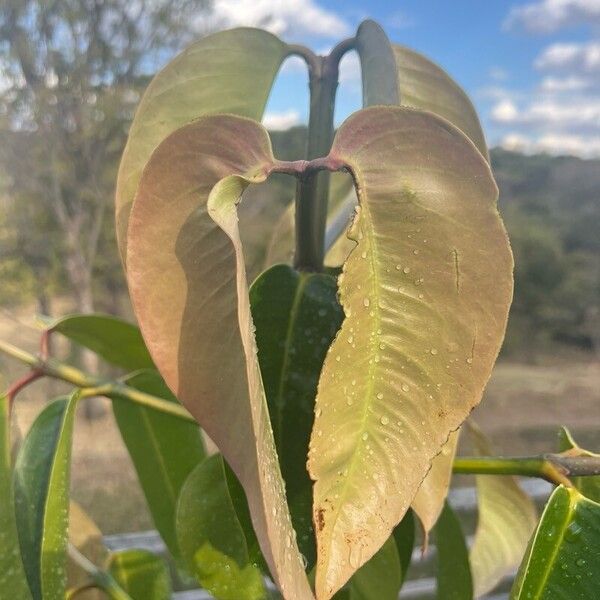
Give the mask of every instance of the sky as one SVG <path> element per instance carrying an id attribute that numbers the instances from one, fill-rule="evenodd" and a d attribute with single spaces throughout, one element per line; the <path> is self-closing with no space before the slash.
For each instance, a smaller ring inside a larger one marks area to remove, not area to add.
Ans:
<path id="1" fill-rule="evenodd" d="M 268 29 L 286 41 L 305 44 L 320 53 L 325 53 L 340 40 L 352 36 L 361 20 L 372 18 L 381 24 L 391 41 L 411 47 L 441 65 L 469 94 L 479 113 L 489 145 L 532 153 L 571 154 L 586 157 L 600 157 L 600 0 L 218 0 L 214 1 L 216 16 L 224 26 L 251 25 Z M 284 65 L 270 96 L 264 121 L 270 128 L 283 129 L 306 122 L 308 109 L 307 71 L 299 59 L 290 58 Z M 336 124 L 361 106 L 360 70 L 356 55 L 352 53 L 342 60 L 336 112 Z"/>

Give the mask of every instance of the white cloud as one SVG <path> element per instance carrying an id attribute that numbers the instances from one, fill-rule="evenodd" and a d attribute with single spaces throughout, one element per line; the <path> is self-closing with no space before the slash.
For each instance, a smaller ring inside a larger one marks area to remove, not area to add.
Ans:
<path id="1" fill-rule="evenodd" d="M 495 66 L 490 68 L 489 73 L 490 78 L 494 81 L 498 82 L 502 82 L 508 80 L 508 72 L 502 67 Z"/>
<path id="2" fill-rule="evenodd" d="M 566 132 L 585 129 L 600 132 L 600 98 L 542 98 L 535 99 L 526 106 L 519 107 L 510 100 L 505 100 L 498 103 L 492 108 L 491 114 L 492 120 L 498 124 L 507 125 L 518 125 L 526 127 L 534 127 L 555 132 Z"/>
<path id="3" fill-rule="evenodd" d="M 291 41 L 298 40 L 308 36 L 332 38 L 338 38 L 348 35 L 351 30 L 349 24 L 336 13 L 320 6 L 313 0 L 214 0 L 214 12 L 215 18 L 219 24 L 225 27 L 244 26 L 254 26 L 266 29 L 277 35 L 283 36 Z"/>
<path id="4" fill-rule="evenodd" d="M 538 69 L 545 70 L 567 70 L 571 72 L 582 73 L 595 73 L 600 74 L 600 42 L 590 42 L 586 43 L 559 43 L 553 44 L 546 48 L 536 60 L 535 65 Z"/>
<path id="5" fill-rule="evenodd" d="M 600 156 L 600 137 L 596 136 L 577 135 L 567 134 L 545 134 L 538 137 L 532 136 L 527 136 L 516 132 L 505 135 L 499 144 L 506 149 L 511 150 L 528 153 L 540 153 L 542 152 L 557 155 L 574 155 L 591 158 Z"/>
<path id="6" fill-rule="evenodd" d="M 545 77 L 540 84 L 540 91 L 548 93 L 576 92 L 594 87 L 595 82 L 592 79 L 574 76 L 564 78 L 550 77 Z"/>
<path id="7" fill-rule="evenodd" d="M 283 131 L 300 124 L 301 120 L 299 112 L 293 109 L 282 112 L 267 112 L 263 117 L 262 122 L 265 128 L 272 130 L 279 130 Z"/>
<path id="8" fill-rule="evenodd" d="M 600 0 L 542 0 L 512 8 L 505 22 L 505 28 L 521 28 L 532 33 L 552 33 L 562 28 L 581 24 L 600 25 Z"/>

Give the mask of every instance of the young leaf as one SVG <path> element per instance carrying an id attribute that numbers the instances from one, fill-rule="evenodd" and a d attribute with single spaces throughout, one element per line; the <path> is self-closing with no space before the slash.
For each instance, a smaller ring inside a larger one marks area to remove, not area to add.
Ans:
<path id="1" fill-rule="evenodd" d="M 474 541 L 470 553 L 470 557 L 475 593 L 478 598 L 494 589 L 504 576 L 519 565 L 537 523 L 537 511 L 534 503 L 521 489 L 516 479 L 510 476 L 478 475 L 476 479 L 477 490 L 478 520 Z M 469 428 L 478 454 L 488 455 L 492 453 L 489 444 L 483 434 L 469 421 Z"/>
<path id="2" fill-rule="evenodd" d="M 191 46 L 173 60 L 155 76 L 142 98 L 129 132 L 128 141 L 120 164 L 116 195 L 116 216 L 117 234 L 121 256 L 125 260 L 129 214 L 143 169 L 155 148 L 169 135 L 180 127 L 201 116 L 216 113 L 231 113 L 257 120 L 261 119 L 274 79 L 287 53 L 287 46 L 272 34 L 258 29 L 238 28 L 209 35 Z"/>
<path id="3" fill-rule="evenodd" d="M 49 323 L 47 329 L 51 332 L 59 332 L 74 342 L 91 350 L 110 363 L 131 371 L 146 368 L 153 368 L 153 362 L 148 352 L 138 327 L 119 318 L 108 315 L 96 314 L 76 314 L 60 318 Z"/>
<path id="4" fill-rule="evenodd" d="M 195 574 L 200 584 L 219 600 L 257 600 L 265 597 L 265 591 L 261 571 L 251 562 L 247 540 L 238 516 L 226 475 L 224 462 L 220 455 L 213 455 L 205 460 L 191 473 L 181 491 L 177 511 L 177 532 L 182 555 L 191 572 Z"/>
<path id="5" fill-rule="evenodd" d="M 431 112 L 447 120 L 462 131 L 475 145 L 489 163 L 488 150 L 480 123 L 476 112 L 471 101 L 462 89 L 444 70 L 424 56 L 408 48 L 398 45 L 392 45 L 396 61 L 400 100 L 401 105 Z"/>
<path id="6" fill-rule="evenodd" d="M 360 24 L 356 36 L 356 49 L 360 58 L 361 66 L 363 97 L 363 106 L 386 105 L 398 105 L 400 101 L 400 92 L 396 79 L 396 66 L 393 48 L 381 26 L 372 20 L 366 20 Z"/>
<path id="7" fill-rule="evenodd" d="M 34 600 L 64 597 L 66 584 L 66 556 L 69 498 L 70 460 L 75 409 L 79 399 L 79 393 L 75 392 L 70 398 L 60 398 L 49 404 L 38 416 L 27 434 L 19 451 L 15 465 L 14 482 L 17 527 L 26 574 Z"/>
<path id="8" fill-rule="evenodd" d="M 511 591 L 511 600 L 591 599 L 600 597 L 600 504 L 586 498 L 575 489 L 559 486 L 549 499 L 537 529 L 531 540 L 514 585 Z"/>
<path id="9" fill-rule="evenodd" d="M 586 476 L 584 477 L 572 477 L 571 480 L 577 489 L 586 497 L 600 503 L 600 476 Z M 562 427 L 559 431 L 559 450 L 570 454 L 574 456 L 600 457 L 598 455 L 581 448 L 574 440 L 570 432 L 566 427 Z"/>
<path id="10" fill-rule="evenodd" d="M 314 417 L 314 404 L 319 376 L 326 353 L 342 321 L 342 312 L 336 298 L 337 288 L 335 278 L 327 274 L 298 272 L 286 265 L 277 265 L 262 274 L 251 287 L 250 297 L 258 350 L 258 356 L 274 434 L 274 438 L 289 501 L 294 527 L 298 535 L 300 549 L 311 569 L 315 559 L 314 531 L 312 527 L 311 482 L 306 469 L 306 459 L 310 434 Z"/>
<path id="11" fill-rule="evenodd" d="M 285 597 L 301 600 L 312 596 L 294 537 L 273 439 L 258 363 L 235 206 L 249 182 L 263 182 L 274 162 L 267 133 L 261 126 L 251 120 L 229 115 L 215 115 L 202 118 L 172 134 L 155 151 L 144 172 L 132 211 L 128 237 L 128 276 L 133 304 L 148 347 L 168 386 L 199 422 L 220 449 L 245 489 L 255 530 L 269 568 Z"/>
<path id="12" fill-rule="evenodd" d="M 437 599 L 442 600 L 473 600 L 473 585 L 469 563 L 469 557 L 465 538 L 459 521 L 451 507 L 446 502 L 435 527 L 436 548 L 438 553 L 437 560 Z"/>
<path id="13" fill-rule="evenodd" d="M 16 524 L 14 504 L 11 465 L 10 422 L 9 403 L 6 395 L 0 393 L 0 589 L 6 597 L 26 600 L 31 598 L 23 565 Z"/>
<path id="14" fill-rule="evenodd" d="M 348 235 L 358 243 L 346 262 L 339 280 L 340 298 L 346 317 L 326 359 L 319 384 L 308 469 L 314 481 L 314 520 L 317 526 L 318 557 L 316 585 L 318 597 L 329 598 L 383 543 L 409 507 L 434 458 L 481 398 L 503 338 L 512 292 L 512 257 L 506 233 L 496 208 L 497 190 L 488 165 L 472 144 L 458 129 L 432 114 L 399 107 L 373 107 L 352 115 L 339 129 L 329 159 L 348 165 L 357 183 L 360 208 Z"/>
<path id="15" fill-rule="evenodd" d="M 421 485 L 411 505 L 412 509 L 419 518 L 426 538 L 429 532 L 434 526 L 443 510 L 449 487 L 452 474 L 452 465 L 455 457 L 459 436 L 459 430 L 451 433 L 449 438 L 442 448 L 441 452 L 433 459 L 431 468 Z"/>
<path id="16" fill-rule="evenodd" d="M 113 403 L 114 415 L 123 439 L 131 457 L 156 527 L 174 558 L 179 556 L 175 527 L 175 509 L 180 490 L 190 472 L 204 459 L 205 452 L 200 430 L 198 426 L 173 416 L 117 398 Z M 147 393 L 175 402 L 176 400 L 156 370 L 139 371 L 125 381 L 128 385 Z"/>
<path id="17" fill-rule="evenodd" d="M 169 600 L 171 596 L 171 582 L 167 567 L 162 559 L 148 551 L 139 549 L 129 549 L 112 554 L 109 559 L 108 566 L 109 573 L 126 593 L 134 600 Z"/>

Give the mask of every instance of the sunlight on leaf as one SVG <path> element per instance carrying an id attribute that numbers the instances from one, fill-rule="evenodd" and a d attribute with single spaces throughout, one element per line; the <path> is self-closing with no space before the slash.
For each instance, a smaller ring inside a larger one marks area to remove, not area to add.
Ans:
<path id="1" fill-rule="evenodd" d="M 108 571 L 125 592 L 134 600 L 169 600 L 171 596 L 171 585 L 170 578 L 166 564 L 161 558 L 148 551 L 139 549 L 127 549 L 111 555 L 108 564 Z"/>
<path id="2" fill-rule="evenodd" d="M 398 107 L 376 107 L 356 113 L 339 128 L 330 157 L 350 167 L 358 187 L 360 208 L 348 235 L 358 243 L 345 264 L 339 280 L 340 298 L 346 317 L 326 359 L 320 380 L 308 467 L 314 481 L 314 520 L 317 526 L 318 556 L 316 586 L 318 598 L 328 598 L 379 549 L 410 505 L 435 456 L 481 398 L 503 338 L 512 294 L 512 257 L 506 233 L 496 208 L 497 190 L 487 163 L 467 138 L 455 127 L 431 114 Z"/>

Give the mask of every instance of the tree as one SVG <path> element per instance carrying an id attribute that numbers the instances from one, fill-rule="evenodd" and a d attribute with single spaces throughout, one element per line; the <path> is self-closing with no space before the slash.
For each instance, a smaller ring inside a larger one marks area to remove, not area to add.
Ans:
<path id="1" fill-rule="evenodd" d="M 100 248 L 110 253 L 102 256 L 103 267 L 118 274 L 118 259 L 113 245 L 103 243 L 103 238 L 111 235 L 112 227 L 108 218 L 113 194 L 117 161 L 125 142 L 129 121 L 149 72 L 198 33 L 209 5 L 207 0 L 146 1 L 128 2 L 124 0 L 6 0 L 0 9 L 0 63 L 5 74 L 0 89 L 1 165 L 6 177 L 5 192 L 9 197 L 7 225 L 19 231 L 3 244 L 4 255 L 23 253 L 22 239 L 25 234 L 29 241 L 25 250 L 25 257 L 39 283 L 38 298 L 43 300 L 52 266 L 59 264 L 78 311 L 89 312 L 95 308 L 92 277 Z M 61 233 L 50 244 L 47 236 L 54 231 Z"/>

